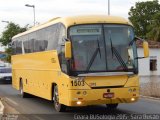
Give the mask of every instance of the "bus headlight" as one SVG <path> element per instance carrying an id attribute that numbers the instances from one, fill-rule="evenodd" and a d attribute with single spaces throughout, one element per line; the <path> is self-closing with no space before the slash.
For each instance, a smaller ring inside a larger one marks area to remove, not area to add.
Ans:
<path id="1" fill-rule="evenodd" d="M 78 104 L 76 105 L 81 105 L 82 102 L 80 101 L 75 102 Z"/>

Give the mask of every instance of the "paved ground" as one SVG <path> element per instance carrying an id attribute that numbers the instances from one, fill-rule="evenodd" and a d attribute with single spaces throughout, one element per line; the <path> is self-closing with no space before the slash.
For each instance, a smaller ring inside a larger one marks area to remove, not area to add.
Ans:
<path id="1" fill-rule="evenodd" d="M 19 116 L 13 116 L 16 117 L 20 117 L 21 119 L 32 120 L 44 120 L 53 118 L 53 117 L 57 119 L 55 120 L 62 119 L 69 119 L 67 120 L 73 119 L 77 119 L 83 115 L 90 115 L 100 113 L 100 114 L 113 115 L 122 114 L 120 115 L 139 114 L 143 114 L 141 113 L 150 114 L 160 114 L 160 101 L 156 100 L 144 99 L 140 99 L 138 102 L 130 104 L 120 104 L 117 110 L 115 111 L 107 111 L 105 106 L 103 105 L 98 106 L 94 106 L 78 108 L 68 108 L 68 111 L 65 113 L 58 113 L 53 109 L 53 105 L 52 102 L 39 98 L 21 98 L 21 97 L 18 92 L 11 87 L 11 85 L 0 85 L 0 95 L 3 99 L 3 103 L 8 107 L 5 110 L 6 113 L 17 114 L 22 114 Z M 81 115 L 81 116 L 77 116 L 77 115 Z"/>
<path id="2" fill-rule="evenodd" d="M 141 92 L 142 95 L 156 97 L 160 97 L 160 76 L 149 76 L 151 77 L 147 76 L 146 77 L 142 76 L 144 77 L 140 77 Z"/>

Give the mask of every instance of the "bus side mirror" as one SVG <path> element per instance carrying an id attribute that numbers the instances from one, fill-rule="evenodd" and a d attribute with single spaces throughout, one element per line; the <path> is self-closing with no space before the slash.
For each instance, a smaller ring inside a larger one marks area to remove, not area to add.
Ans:
<path id="1" fill-rule="evenodd" d="M 144 55 L 144 59 L 145 58 L 149 57 L 149 51 L 148 42 L 144 41 L 143 42 Z"/>
<path id="2" fill-rule="evenodd" d="M 71 42 L 70 41 L 66 41 L 65 44 L 65 58 L 67 59 L 71 59 L 72 55 L 71 46 Z"/>

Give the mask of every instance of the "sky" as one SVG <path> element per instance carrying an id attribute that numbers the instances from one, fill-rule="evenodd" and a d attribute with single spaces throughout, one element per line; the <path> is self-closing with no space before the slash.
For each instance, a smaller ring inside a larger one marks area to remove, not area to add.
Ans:
<path id="1" fill-rule="evenodd" d="M 42 23 L 51 19 L 55 17 L 61 17 L 74 15 L 89 14 L 108 14 L 108 0 L 0 0 L 0 36 L 1 36 L 2 31 L 4 31 L 7 24 L 7 23 L 1 21 L 6 21 L 13 22 L 20 25 L 22 27 L 26 26 L 28 23 L 31 27 L 33 24 L 33 8 L 29 7 L 26 7 L 25 4 L 35 5 L 35 10 L 36 22 L 38 23 Z M 135 5 L 135 2 L 142 1 L 153 1 L 151 0 L 110 0 L 110 14 L 116 16 L 121 16 L 127 18 L 128 18 L 128 13 L 130 8 Z M 2 47 L 0 47 L 0 51 L 5 49 Z"/>

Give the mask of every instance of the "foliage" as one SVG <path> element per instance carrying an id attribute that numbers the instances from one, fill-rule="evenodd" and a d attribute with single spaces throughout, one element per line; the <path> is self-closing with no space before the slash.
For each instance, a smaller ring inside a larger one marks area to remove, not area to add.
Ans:
<path id="1" fill-rule="evenodd" d="M 22 32 L 26 31 L 26 28 L 22 28 L 17 24 L 15 24 L 11 22 L 6 26 L 5 31 L 2 32 L 2 37 L 0 38 L 0 42 L 1 42 L 3 46 L 7 46 L 11 41 L 11 38 L 15 35 Z"/>
<path id="2" fill-rule="evenodd" d="M 2 37 L 1 35 L 0 41 L 3 46 L 8 46 L 8 48 L 5 49 L 6 54 L 7 52 L 7 57 L 3 60 L 10 62 L 11 62 L 11 54 L 12 50 L 10 46 L 9 48 L 9 43 L 11 42 L 12 37 L 19 33 L 26 31 L 28 29 L 26 27 L 22 28 L 17 24 L 10 22 L 6 27 L 4 31 L 2 33 Z"/>
<path id="3" fill-rule="evenodd" d="M 12 49 L 13 48 L 9 47 L 5 49 L 6 57 L 2 59 L 3 61 L 11 63 L 11 59 Z"/>
<path id="4" fill-rule="evenodd" d="M 158 14 L 155 14 L 153 18 L 154 20 L 148 28 L 149 33 L 148 31 L 147 35 L 147 38 L 152 39 L 156 41 L 160 41 L 160 12 L 156 13 Z"/>
<path id="5" fill-rule="evenodd" d="M 138 2 L 136 3 L 134 8 L 133 6 L 132 6 L 128 14 L 129 14 L 129 20 L 131 21 L 135 28 L 136 35 L 144 38 L 148 36 L 150 36 L 152 38 L 149 34 L 152 34 L 150 33 L 149 33 L 152 27 L 150 26 L 153 26 L 154 19 L 156 15 L 156 14 L 160 12 L 160 3 L 159 5 L 158 0 L 152 0 L 154 1 Z"/>

